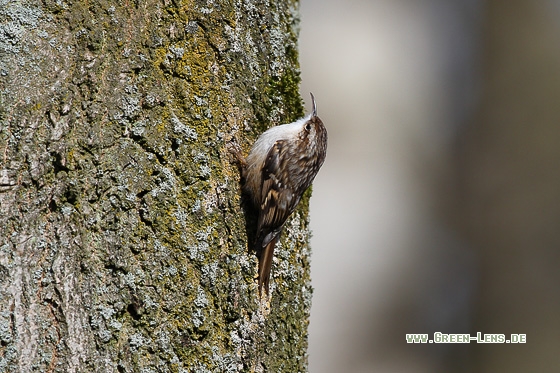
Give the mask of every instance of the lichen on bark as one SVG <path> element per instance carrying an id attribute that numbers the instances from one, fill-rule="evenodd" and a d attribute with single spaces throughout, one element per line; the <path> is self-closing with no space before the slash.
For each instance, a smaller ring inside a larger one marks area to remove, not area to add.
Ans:
<path id="1" fill-rule="evenodd" d="M 304 113 L 298 92 L 299 76 L 297 56 L 298 5 L 296 1 L 133 1 L 120 4 L 108 1 L 0 1 L 0 153 L 0 371 L 105 372 L 306 372 L 307 329 L 310 299 L 307 205 L 309 193 L 286 227 L 274 265 L 270 313 L 262 313 L 255 281 L 256 257 L 247 251 L 247 236 L 239 190 L 239 173 L 229 160 L 226 143 L 234 138 L 247 151 L 255 137 L 269 126 L 292 121 Z"/>

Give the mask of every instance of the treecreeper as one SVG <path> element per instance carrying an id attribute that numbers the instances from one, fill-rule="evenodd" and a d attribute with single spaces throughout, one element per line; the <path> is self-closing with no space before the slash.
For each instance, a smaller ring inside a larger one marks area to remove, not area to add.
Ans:
<path id="1" fill-rule="evenodd" d="M 294 122 L 273 127 L 261 134 L 254 144 L 248 156 L 244 158 L 239 149 L 232 150 L 240 167 L 243 192 L 247 195 L 258 213 L 255 240 L 253 244 L 259 261 L 258 276 L 259 296 L 263 288 L 268 296 L 271 269 L 274 249 L 286 221 L 296 208 L 303 194 L 311 184 L 325 160 L 327 147 L 327 131 L 322 121 L 318 116 L 314 97 L 312 93 L 312 111 L 309 115 Z"/>

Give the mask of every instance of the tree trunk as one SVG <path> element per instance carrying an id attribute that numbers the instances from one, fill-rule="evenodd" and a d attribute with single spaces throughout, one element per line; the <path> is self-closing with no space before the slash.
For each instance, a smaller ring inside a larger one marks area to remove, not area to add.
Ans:
<path id="1" fill-rule="evenodd" d="M 560 365 L 558 332 L 560 328 L 559 264 L 560 260 L 560 176 L 558 169 L 560 158 L 560 107 L 557 102 L 560 95 L 560 54 L 558 12 L 557 4 L 545 0 L 535 1 L 514 0 L 506 3 L 496 0 L 487 1 L 485 11 L 483 76 L 479 107 L 461 141 L 456 165 L 457 207 L 454 212 L 460 228 L 476 254 L 480 284 L 477 290 L 473 327 L 475 333 L 503 333 L 508 340 L 511 334 L 526 334 L 526 344 L 470 344 L 472 372 L 557 372 Z"/>
<path id="2" fill-rule="evenodd" d="M 270 309 L 260 303 L 255 278 L 258 258 L 247 250 L 248 225 L 241 206 L 238 170 L 230 163 L 226 143 L 234 138 L 247 151 L 258 134 L 273 125 L 292 121 L 304 113 L 298 92 L 299 74 L 297 56 L 298 5 L 296 0 L 266 1 L 127 1 L 120 5 L 103 0 L 77 1 L 1 1 L 0 11 L 0 371 L 27 372 L 307 372 L 307 330 L 310 302 L 307 196 L 286 226 L 273 263 Z"/>

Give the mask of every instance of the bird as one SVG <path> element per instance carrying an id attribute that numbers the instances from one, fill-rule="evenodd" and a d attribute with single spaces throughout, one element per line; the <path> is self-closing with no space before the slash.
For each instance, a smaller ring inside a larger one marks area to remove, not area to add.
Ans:
<path id="1" fill-rule="evenodd" d="M 317 108 L 314 96 L 311 92 L 312 110 L 310 114 L 294 122 L 271 127 L 259 136 L 245 160 L 239 152 L 236 154 L 240 164 L 243 183 L 242 190 L 248 196 L 258 215 L 254 247 L 259 260 L 258 273 L 258 287 L 260 296 L 263 288 L 268 296 L 274 249 L 286 221 L 296 208 L 302 196 L 311 184 L 326 158 L 328 136 L 326 128 L 317 114 Z"/>

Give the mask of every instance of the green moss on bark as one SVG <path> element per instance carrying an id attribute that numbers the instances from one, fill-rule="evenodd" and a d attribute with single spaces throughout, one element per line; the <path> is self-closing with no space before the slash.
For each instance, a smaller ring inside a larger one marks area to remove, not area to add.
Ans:
<path id="1" fill-rule="evenodd" d="M 8 370 L 70 371 L 257 372 L 306 372 L 307 327 L 310 303 L 307 214 L 308 194 L 285 230 L 274 265 L 270 314 L 261 312 L 255 282 L 256 258 L 247 251 L 246 229 L 240 199 L 237 169 L 230 163 L 225 143 L 234 137 L 246 150 L 265 128 L 299 118 L 304 112 L 298 92 L 299 76 L 297 56 L 297 3 L 293 1 L 246 1 L 216 2 L 195 1 L 129 2 L 122 4 L 100 0 L 85 2 L 7 2 L 1 13 L 9 22 L 0 29 L 1 74 L 0 181 L 0 282 L 0 366 Z"/>

